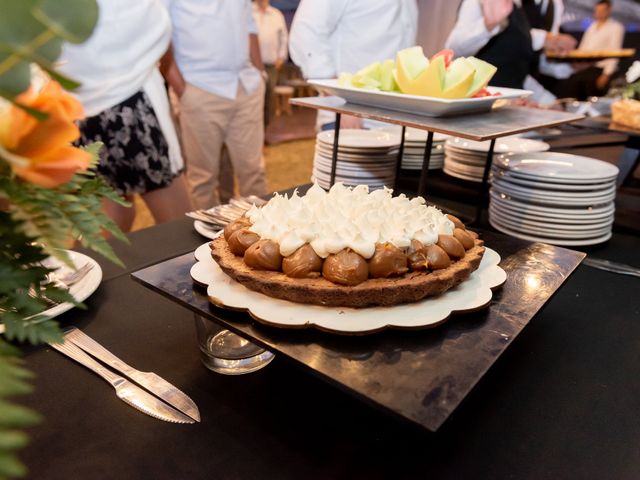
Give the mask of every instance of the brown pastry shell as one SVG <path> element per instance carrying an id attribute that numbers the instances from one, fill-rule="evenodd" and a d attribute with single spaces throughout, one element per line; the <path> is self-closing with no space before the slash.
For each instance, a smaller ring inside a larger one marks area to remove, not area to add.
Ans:
<path id="1" fill-rule="evenodd" d="M 245 264 L 242 257 L 237 257 L 230 251 L 227 241 L 221 236 L 210 243 L 212 257 L 225 273 L 246 287 L 272 297 L 300 303 L 337 307 L 351 307 L 386 306 L 419 301 L 427 297 L 438 295 L 454 287 L 468 278 L 471 273 L 478 268 L 484 252 L 483 240 L 474 239 L 474 246 L 468 250 L 463 258 L 454 262 L 448 268 L 431 272 L 417 271 L 409 272 L 400 277 L 369 279 L 355 286 L 338 285 L 323 278 L 291 278 L 280 272 L 255 270 Z"/>

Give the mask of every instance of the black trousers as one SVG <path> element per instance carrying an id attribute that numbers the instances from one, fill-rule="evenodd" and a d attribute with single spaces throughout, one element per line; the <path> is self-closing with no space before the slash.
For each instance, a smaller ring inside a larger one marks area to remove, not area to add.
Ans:
<path id="1" fill-rule="evenodd" d="M 598 67 L 592 66 L 575 73 L 567 79 L 558 79 L 545 75 L 541 75 L 539 79 L 541 84 L 558 98 L 575 98 L 579 100 L 586 100 L 588 97 L 605 95 L 608 89 L 608 85 L 603 89 L 599 89 L 596 84 L 597 78 L 603 73 L 603 69 Z"/>

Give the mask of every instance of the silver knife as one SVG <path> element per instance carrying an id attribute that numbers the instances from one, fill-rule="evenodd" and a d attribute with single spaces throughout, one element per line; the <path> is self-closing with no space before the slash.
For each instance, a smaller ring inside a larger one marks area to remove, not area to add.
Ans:
<path id="1" fill-rule="evenodd" d="M 148 415 L 161 420 L 177 423 L 195 423 L 194 420 L 175 409 L 123 378 L 107 369 L 69 341 L 66 340 L 62 343 L 58 344 L 50 343 L 49 345 L 60 352 L 75 360 L 82 365 L 93 371 L 102 377 L 115 388 L 117 396 L 126 403 Z"/>
<path id="2" fill-rule="evenodd" d="M 104 363 L 123 374 L 143 387 L 150 392 L 198 422 L 201 420 L 199 411 L 193 400 L 175 386 L 156 374 L 151 372 L 142 372 L 134 369 L 83 332 L 75 327 L 65 329 L 64 338 L 75 345 Z"/>
<path id="3" fill-rule="evenodd" d="M 640 277 L 640 268 L 635 267 L 628 265 L 601 259 L 594 258 L 590 257 L 586 257 L 582 263 L 588 266 L 599 269 L 611 272 L 620 274 L 633 276 Z"/>

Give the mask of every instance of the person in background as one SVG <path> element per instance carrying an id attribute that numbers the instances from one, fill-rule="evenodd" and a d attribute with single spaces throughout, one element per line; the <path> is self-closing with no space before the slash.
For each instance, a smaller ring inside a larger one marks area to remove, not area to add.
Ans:
<path id="1" fill-rule="evenodd" d="M 418 10 L 416 0 L 302 0 L 295 14 L 291 28 L 289 45 L 291 58 L 301 69 L 305 78 L 334 78 L 344 72 L 355 72 L 374 62 L 395 58 L 397 51 L 416 45 Z M 335 127 L 335 115 L 321 110 L 318 114 L 318 126 L 322 129 L 331 129 Z M 359 128 L 363 126 L 361 119 L 343 115 L 341 126 L 348 128 Z"/>
<path id="2" fill-rule="evenodd" d="M 546 49 L 565 51 L 573 49 L 576 44 L 575 39 L 568 35 L 558 33 L 561 14 L 558 10 L 562 3 L 556 0 L 463 0 L 458 15 L 457 21 L 446 42 L 446 47 L 452 49 L 457 56 L 475 56 L 495 65 L 498 69 L 490 84 L 496 86 L 515 88 L 525 88 L 525 81 L 530 81 L 529 74 L 535 71 L 538 58 L 537 52 Z M 526 14 L 534 10 L 539 8 L 540 22 L 546 26 L 551 25 L 551 31 L 544 28 L 532 28 Z"/>
<path id="3" fill-rule="evenodd" d="M 104 143 L 97 171 L 119 194 L 132 202 L 134 194 L 140 194 L 158 224 L 181 216 L 191 208 L 182 172 L 183 162 L 162 77 L 157 68 L 157 63 L 168 48 L 171 36 L 170 20 L 160 0 L 98 0 L 100 15 L 96 28 L 89 40 L 81 45 L 65 44 L 60 60 L 59 71 L 81 83 L 81 87 L 73 92 L 84 106 L 87 118 L 80 122 L 81 137 L 78 143 L 83 144 L 99 141 Z M 125 232 L 130 230 L 135 216 L 135 209 L 121 206 L 112 202 L 104 202 L 105 211 Z"/>
<path id="4" fill-rule="evenodd" d="M 239 188 L 240 195 L 263 195 L 267 192 L 262 151 L 264 136 L 263 112 L 266 74 L 261 60 L 256 27 L 250 0 L 163 0 L 170 14 L 173 24 L 173 48 L 163 61 L 164 76 L 179 99 L 180 107 L 180 124 L 184 152 L 187 159 L 187 178 L 193 202 L 197 208 L 209 208 L 220 203 L 219 188 L 222 147 L 226 146 Z"/>
<path id="5" fill-rule="evenodd" d="M 583 100 L 590 96 L 598 96 L 606 94 L 611 78 L 615 74 L 618 64 L 618 59 L 605 59 L 595 64 L 591 63 L 574 64 L 569 77 L 565 79 L 544 79 L 552 91 L 559 97 L 570 97 Z M 594 6 L 594 21 L 585 32 L 577 49 L 583 51 L 606 50 L 617 50 L 622 48 L 625 32 L 624 25 L 611 18 L 611 2 L 607 0 L 600 0 Z"/>
<path id="6" fill-rule="evenodd" d="M 265 125 L 267 125 L 274 114 L 275 108 L 275 104 L 273 96 L 274 88 L 277 84 L 279 71 L 287 59 L 288 53 L 288 33 L 284 15 L 277 9 L 271 6 L 269 0 L 254 0 L 253 7 L 253 15 L 257 26 L 260 49 L 262 60 L 268 76 L 266 88 L 265 105 Z"/>

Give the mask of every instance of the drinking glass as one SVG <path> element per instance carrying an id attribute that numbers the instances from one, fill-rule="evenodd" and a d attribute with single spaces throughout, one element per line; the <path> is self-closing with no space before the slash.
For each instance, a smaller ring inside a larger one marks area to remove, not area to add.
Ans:
<path id="1" fill-rule="evenodd" d="M 197 314 L 194 314 L 201 361 L 207 368 L 217 373 L 229 375 L 238 375 L 250 373 L 265 367 L 274 359 L 274 354 L 215 323 Z"/>

